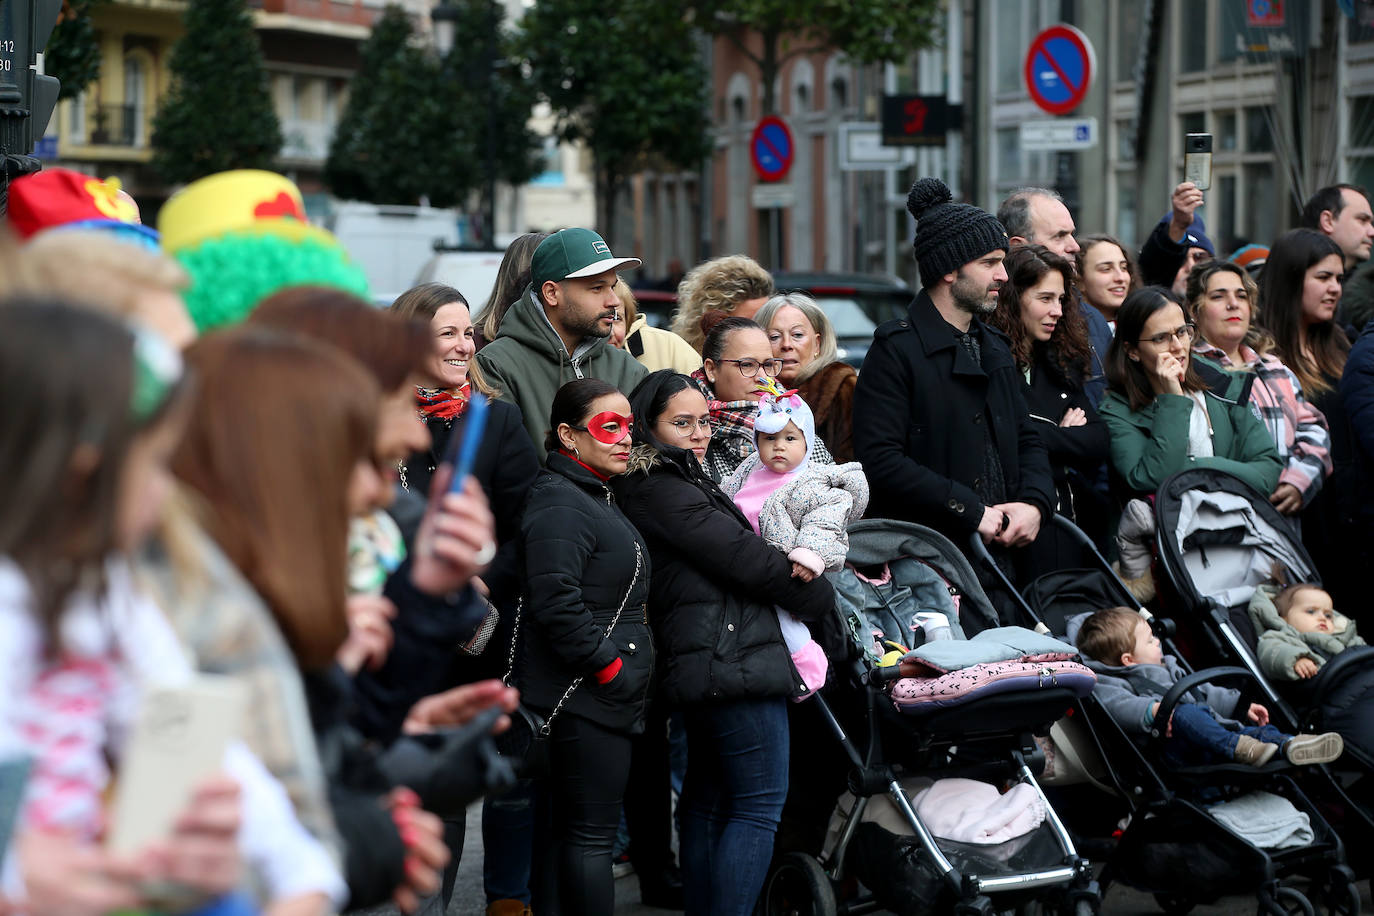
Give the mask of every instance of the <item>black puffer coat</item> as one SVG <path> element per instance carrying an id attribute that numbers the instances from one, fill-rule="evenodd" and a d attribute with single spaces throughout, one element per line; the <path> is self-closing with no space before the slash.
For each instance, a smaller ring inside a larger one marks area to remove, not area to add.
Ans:
<path id="1" fill-rule="evenodd" d="M 654 664 L 654 643 L 648 627 L 646 606 L 650 587 L 650 555 L 641 537 L 614 502 L 611 488 L 585 467 L 555 451 L 529 491 L 521 527 L 520 550 L 526 589 L 518 639 L 519 654 L 515 682 L 528 706 L 547 712 L 553 708 L 576 677 L 585 678 L 562 709 L 614 730 L 630 733 L 642 732 Z M 594 676 L 620 657 L 623 668 L 609 683 L 599 685 Z M 624 601 L 626 606 L 608 638 L 603 634 Z M 636 546 L 641 557 L 636 576 Z"/>
<path id="2" fill-rule="evenodd" d="M 663 688 L 669 700 L 676 704 L 804 695 L 807 691 L 793 665 L 779 628 L 775 604 L 808 623 L 834 611 L 834 593 L 824 576 L 808 583 L 791 576 L 791 565 L 785 555 L 755 535 L 743 515 L 705 474 L 690 453 L 676 448 L 661 455 L 645 445 L 636 447 L 630 471 L 613 482 L 625 514 L 641 531 L 655 560 L 650 602 L 651 616 L 658 641 Z"/>

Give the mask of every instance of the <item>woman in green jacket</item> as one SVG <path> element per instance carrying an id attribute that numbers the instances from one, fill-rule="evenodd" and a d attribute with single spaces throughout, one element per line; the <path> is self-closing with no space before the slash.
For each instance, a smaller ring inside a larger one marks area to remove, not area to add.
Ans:
<path id="1" fill-rule="evenodd" d="M 1196 332 L 1173 293 L 1158 286 L 1131 292 L 1118 312 L 1116 334 L 1105 361 L 1109 390 L 1098 411 L 1109 429 L 1112 467 L 1131 494 L 1153 493 L 1168 476 L 1190 467 L 1208 467 L 1231 473 L 1265 495 L 1274 492 L 1282 466 L 1271 436 L 1249 408 L 1209 392 L 1190 362 L 1190 348 Z"/>

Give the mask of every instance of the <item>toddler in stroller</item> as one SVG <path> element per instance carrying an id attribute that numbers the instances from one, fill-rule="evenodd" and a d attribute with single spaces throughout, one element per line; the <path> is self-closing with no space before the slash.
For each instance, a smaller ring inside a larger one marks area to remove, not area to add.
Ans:
<path id="1" fill-rule="evenodd" d="M 759 414 L 755 422 L 756 450 L 720 486 L 735 502 L 756 533 L 786 554 L 793 566 L 793 576 L 808 581 L 828 571 L 833 572 L 843 568 L 849 545 L 846 526 L 861 518 L 868 504 L 869 488 L 858 462 L 837 465 L 810 462 L 816 438 L 814 417 L 805 402 L 792 391 L 783 391 L 772 379 L 762 391 Z M 778 608 L 780 628 L 795 667 L 811 693 L 824 686 L 828 666 L 825 653 L 802 622 Z"/>
<path id="2" fill-rule="evenodd" d="M 1349 647 L 1367 645 L 1357 633 L 1355 623 L 1335 610 L 1331 595 L 1313 583 L 1300 583 L 1286 587 L 1258 586 L 1247 608 L 1259 635 L 1257 650 L 1260 666 L 1266 676 L 1280 682 L 1313 678 L 1325 663 Z"/>
<path id="3" fill-rule="evenodd" d="M 1338 733 L 1290 736 L 1270 725 L 1267 708 L 1252 702 L 1244 712 L 1253 725 L 1244 725 L 1228 717 L 1240 711 L 1241 694 L 1236 690 L 1203 684 L 1175 708 L 1169 720 L 1163 747 L 1163 759 L 1172 766 L 1193 766 L 1229 760 L 1261 767 L 1281 751 L 1291 764 L 1324 764 L 1339 757 L 1344 747 Z M 1097 611 L 1080 625 L 1076 643 L 1099 678 L 1093 692 L 1110 715 L 1127 734 L 1142 734 L 1151 730 L 1163 696 L 1184 675 L 1173 656 L 1165 656 L 1147 621 L 1137 613 L 1121 606 Z"/>

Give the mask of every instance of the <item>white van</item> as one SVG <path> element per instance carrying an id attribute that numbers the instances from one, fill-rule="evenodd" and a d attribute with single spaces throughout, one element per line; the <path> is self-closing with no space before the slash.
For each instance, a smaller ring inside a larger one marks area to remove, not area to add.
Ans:
<path id="1" fill-rule="evenodd" d="M 459 215 L 456 210 L 410 206 L 392 206 L 350 201 L 337 203 L 327 225 L 350 256 L 365 272 L 375 302 L 388 304 L 414 284 L 416 276 L 433 256 L 437 247 L 456 245 L 459 233 Z"/>
<path id="2" fill-rule="evenodd" d="M 413 285 L 430 282 L 441 282 L 458 290 L 468 302 L 473 316 L 481 313 L 493 291 L 504 256 L 502 251 L 441 250 L 434 251 L 415 276 Z"/>

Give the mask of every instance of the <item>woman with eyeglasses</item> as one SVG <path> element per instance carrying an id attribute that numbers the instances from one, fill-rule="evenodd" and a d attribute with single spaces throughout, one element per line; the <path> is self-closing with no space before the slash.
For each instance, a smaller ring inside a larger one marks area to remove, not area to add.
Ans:
<path id="1" fill-rule="evenodd" d="M 1109 390 L 1098 409 L 1109 430 L 1112 467 L 1132 496 L 1153 493 L 1166 478 L 1189 467 L 1211 467 L 1231 473 L 1266 495 L 1275 491 L 1282 466 L 1270 434 L 1246 405 L 1224 399 L 1208 390 L 1191 363 L 1191 346 L 1196 332 L 1173 293 L 1161 287 L 1148 287 L 1128 294 L 1117 316 L 1116 333 L 1106 359 Z"/>
<path id="2" fill-rule="evenodd" d="M 646 377 L 631 395 L 631 408 L 638 417 L 629 471 L 613 483 L 624 513 L 643 534 L 655 567 L 648 605 L 662 667 L 663 698 L 682 711 L 688 743 L 688 763 L 681 801 L 681 855 L 687 914 L 745 916 L 752 913 L 768 868 L 789 784 L 789 699 L 809 693 L 791 660 L 774 606 L 812 624 L 834 609 L 834 591 L 822 575 L 809 582 L 793 576 L 789 559 L 754 533 L 746 517 L 705 472 L 700 461 L 709 454 L 710 407 L 692 379 L 663 369 Z M 733 372 L 732 357 L 718 353 L 707 362 Z M 764 355 L 769 351 L 760 328 L 746 321 L 756 334 Z"/>
<path id="3" fill-rule="evenodd" d="M 564 384 L 554 396 L 546 441 L 547 463 L 531 487 L 521 524 L 520 544 L 524 570 L 524 596 L 516 621 L 514 683 L 521 691 L 523 702 L 548 723 L 549 774 L 542 789 L 553 824 L 536 832 L 535 865 L 531 886 L 534 911 L 600 915 L 614 911 L 612 852 L 630 766 L 632 736 L 642 732 L 656 653 L 646 614 L 651 560 L 643 539 L 617 506 L 609 483 L 628 468 L 634 419 L 627 398 L 611 384 L 587 377 Z"/>
<path id="4" fill-rule="evenodd" d="M 703 464 L 707 474 L 717 483 L 730 475 L 746 457 L 755 451 L 753 425 L 758 413 L 759 385 L 769 378 L 776 378 L 782 368 L 782 360 L 775 358 L 765 330 L 752 319 L 730 316 L 722 312 L 708 312 L 700 323 L 705 334 L 703 368 L 691 374 L 708 403 L 713 430 Z M 817 448 L 816 459 L 826 463 L 834 462 L 827 449 Z"/>

